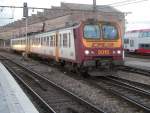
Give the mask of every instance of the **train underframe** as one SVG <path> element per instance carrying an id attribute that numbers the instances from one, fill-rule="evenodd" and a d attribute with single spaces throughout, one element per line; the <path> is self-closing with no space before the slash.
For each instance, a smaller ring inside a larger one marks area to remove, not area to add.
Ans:
<path id="1" fill-rule="evenodd" d="M 92 60 L 88 60 L 84 61 L 81 63 L 74 63 L 61 60 L 63 61 L 60 61 L 60 62 L 62 66 L 66 66 L 68 70 L 70 70 L 77 73 L 78 74 L 85 77 L 94 76 L 111 76 L 115 74 L 116 74 L 117 70 L 117 67 L 121 65 L 123 65 L 123 61 L 121 60 L 117 60 L 107 59 L 103 58 L 103 59 Z"/>
<path id="2" fill-rule="evenodd" d="M 96 60 L 88 61 L 84 62 L 80 68 L 81 72 L 86 73 L 88 73 L 89 76 L 110 76 L 116 74 L 117 71 L 116 70 L 118 65 L 120 65 L 124 63 L 121 61 L 116 61 L 109 59 L 99 59 L 101 60 Z"/>
<path id="3" fill-rule="evenodd" d="M 46 60 L 50 62 L 48 63 L 52 63 L 54 62 L 61 65 L 61 66 L 66 67 L 67 67 L 68 70 L 76 73 L 84 77 L 95 76 L 110 76 L 116 74 L 117 71 L 116 70 L 118 66 L 123 65 L 123 60 L 114 60 L 111 58 L 101 58 L 93 60 L 86 60 L 81 62 L 83 63 L 78 63 L 67 61 L 68 60 L 59 59 L 59 61 L 55 61 L 55 60 L 56 59 L 45 56 L 37 54 L 31 53 L 25 56 L 30 56 L 36 58 L 34 57 L 39 57 L 44 59 L 48 59 Z M 18 53 L 22 53 L 23 56 L 23 53 L 26 53 L 22 51 L 16 52 Z M 25 60 L 24 56 L 23 57 Z"/>

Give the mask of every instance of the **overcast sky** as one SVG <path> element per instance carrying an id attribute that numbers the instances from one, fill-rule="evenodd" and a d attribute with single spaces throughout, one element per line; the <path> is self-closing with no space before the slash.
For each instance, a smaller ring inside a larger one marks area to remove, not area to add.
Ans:
<path id="1" fill-rule="evenodd" d="M 116 8 L 123 12 L 131 12 L 131 14 L 129 14 L 126 16 L 127 22 L 127 30 L 136 29 L 146 28 L 150 28 L 150 13 L 149 15 L 150 7 L 150 0 L 143 0 L 144 1 L 142 2 L 131 4 L 126 5 L 122 6 L 118 6 L 114 7 Z M 49 8 L 52 6 L 59 6 L 61 2 L 72 3 L 93 4 L 93 0 L 58 0 L 0 0 L 0 5 L 7 5 L 18 6 L 22 6 L 23 4 L 23 2 L 27 2 L 29 7 L 38 7 Z M 0 26 L 4 25 L 4 24 L 12 22 L 15 19 L 19 19 L 22 18 L 22 10 L 20 9 L 12 9 L 0 8 Z M 118 2 L 125 1 L 142 1 L 142 0 L 97 0 L 97 5 L 104 5 Z M 36 10 L 29 10 L 30 14 L 36 13 Z M 14 17 L 14 19 L 10 19 L 7 18 L 12 18 Z M 120 4 L 115 4 L 118 5 Z"/>

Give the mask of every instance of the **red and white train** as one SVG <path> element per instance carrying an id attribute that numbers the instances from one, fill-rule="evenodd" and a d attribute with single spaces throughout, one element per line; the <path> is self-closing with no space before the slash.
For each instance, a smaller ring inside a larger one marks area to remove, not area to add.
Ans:
<path id="1" fill-rule="evenodd" d="M 134 30 L 126 32 L 124 38 L 124 49 L 128 52 L 133 52 L 143 54 L 150 54 L 150 29 L 143 29 L 139 30 Z"/>
<path id="2" fill-rule="evenodd" d="M 11 39 L 11 48 L 16 51 L 20 51 L 24 52 L 25 51 L 29 54 L 34 54 L 49 58 L 61 63 L 64 65 L 70 64 L 74 69 L 79 69 L 81 73 L 82 72 L 86 72 L 92 68 L 90 67 L 95 67 L 91 70 L 98 68 L 99 67 L 114 67 L 114 65 L 122 65 L 123 63 L 123 48 L 122 39 L 123 31 L 120 23 L 114 22 L 104 22 L 92 20 L 85 20 L 87 21 L 82 21 L 77 25 L 72 26 L 72 27 L 65 28 L 61 28 L 56 30 L 40 33 L 33 35 L 28 36 L 27 39 L 24 37 L 15 38 Z"/>

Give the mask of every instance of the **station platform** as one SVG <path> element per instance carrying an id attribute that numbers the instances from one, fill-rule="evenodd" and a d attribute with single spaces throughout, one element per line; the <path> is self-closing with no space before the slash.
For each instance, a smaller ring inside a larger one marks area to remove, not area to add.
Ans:
<path id="1" fill-rule="evenodd" d="M 39 113 L 32 103 L 20 87 L 12 76 L 3 65 L 4 64 L 0 63 L 0 113 Z"/>
<path id="2" fill-rule="evenodd" d="M 150 71 L 150 59 L 143 59 L 137 58 L 125 57 L 125 64 L 123 65 L 128 66 L 138 68 Z"/>

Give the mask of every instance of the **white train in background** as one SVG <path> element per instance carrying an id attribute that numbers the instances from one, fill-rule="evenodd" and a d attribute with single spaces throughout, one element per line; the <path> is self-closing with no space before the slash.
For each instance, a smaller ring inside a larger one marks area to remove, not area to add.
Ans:
<path id="1" fill-rule="evenodd" d="M 140 30 L 134 30 L 126 32 L 124 38 L 124 47 L 125 51 L 130 52 L 138 53 L 143 54 L 150 54 L 150 29 L 142 29 Z"/>

